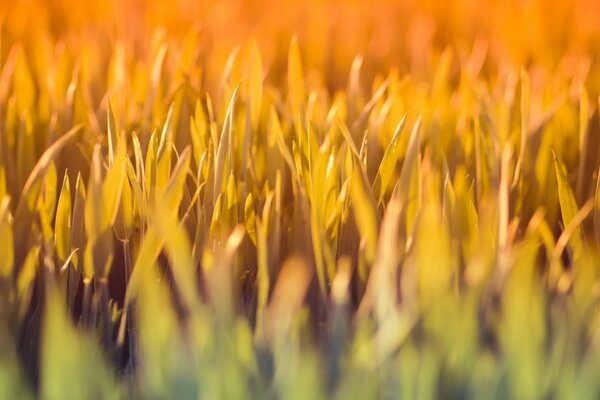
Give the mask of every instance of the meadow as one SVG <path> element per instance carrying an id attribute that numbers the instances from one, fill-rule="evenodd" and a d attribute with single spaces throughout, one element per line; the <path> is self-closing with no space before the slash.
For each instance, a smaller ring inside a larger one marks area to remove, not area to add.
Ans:
<path id="1" fill-rule="evenodd" d="M 0 399 L 160 399 L 164 398 L 217 399 L 595 399 L 600 397 L 600 115 L 600 4 L 597 0 L 488 2 L 384 1 L 376 5 L 360 1 L 257 2 L 222 1 L 215 4 L 133 0 L 88 4 L 68 0 L 18 1 L 0 6 Z"/>

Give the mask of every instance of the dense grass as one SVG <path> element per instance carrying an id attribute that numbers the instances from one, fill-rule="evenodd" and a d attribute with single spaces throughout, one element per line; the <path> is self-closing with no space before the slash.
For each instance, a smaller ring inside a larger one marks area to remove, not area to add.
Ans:
<path id="1" fill-rule="evenodd" d="M 257 43 L 246 39 L 232 52 L 217 76 L 202 51 L 205 34 L 219 43 L 213 26 L 206 33 L 192 27 L 184 36 L 157 30 L 141 49 L 99 33 L 63 42 L 49 34 L 21 40 L 9 19 L 0 57 L 0 398 L 278 398 L 405 398 L 592 399 L 600 397 L 599 265 L 600 213 L 599 69 L 593 54 L 565 55 L 559 64 L 535 51 L 519 66 L 497 62 L 497 42 L 461 37 L 470 47 L 429 45 L 427 58 L 414 60 L 412 73 L 384 66 L 395 61 L 357 56 L 347 70 L 307 68 L 303 55 L 314 56 L 310 34 L 291 39 L 286 57 L 272 51 L 266 63 Z M 580 36 L 597 45 L 597 36 L 582 29 Z"/>

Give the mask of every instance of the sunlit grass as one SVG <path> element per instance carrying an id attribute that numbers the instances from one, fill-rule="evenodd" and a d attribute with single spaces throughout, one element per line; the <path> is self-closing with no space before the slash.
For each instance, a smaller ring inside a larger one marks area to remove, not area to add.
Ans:
<path id="1" fill-rule="evenodd" d="M 489 30 L 477 36 L 467 32 L 469 14 L 439 18 L 440 5 L 422 8 L 406 3 L 416 36 L 395 48 L 370 28 L 374 39 L 362 48 L 360 34 L 348 33 L 347 43 L 337 38 L 345 25 L 336 25 L 323 39 L 343 48 L 329 58 L 312 33 L 268 25 L 254 31 L 256 41 L 211 24 L 194 26 L 180 14 L 194 9 L 186 3 L 162 16 L 168 28 L 152 30 L 157 4 L 149 2 L 139 29 L 123 29 L 100 6 L 91 14 L 74 6 L 57 27 L 59 2 L 45 14 L 39 3 L 30 6 L 39 13 L 40 28 L 23 29 L 21 2 L 6 10 L 0 51 L 0 398 L 342 398 L 538 398 L 591 399 L 600 397 L 599 275 L 600 203 L 599 99 L 600 69 L 586 45 L 598 45 L 598 33 L 580 11 L 583 0 L 571 8 L 550 1 L 548 16 L 563 9 L 582 26 L 572 32 L 558 30 L 555 35 L 573 39 L 558 56 L 542 36 L 549 28 L 537 20 L 520 45 L 515 33 L 507 39 L 496 21 L 483 20 Z M 388 19 L 366 11 L 364 25 L 355 22 L 357 33 Z M 207 15 L 231 15 L 251 25 L 232 4 Z M 538 1 L 517 17 L 543 15 Z M 425 38 L 428 22 L 436 25 L 441 39 Z M 397 12 L 396 5 L 385 2 L 380 13 Z M 339 4 L 313 5 L 355 13 Z M 298 10 L 282 14 L 282 22 Z"/>

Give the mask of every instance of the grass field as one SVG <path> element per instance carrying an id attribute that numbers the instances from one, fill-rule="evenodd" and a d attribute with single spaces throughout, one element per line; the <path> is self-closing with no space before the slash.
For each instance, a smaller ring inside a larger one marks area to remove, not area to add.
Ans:
<path id="1" fill-rule="evenodd" d="M 596 0 L 452 1 L 223 1 L 213 2 L 138 0 L 97 2 L 20 0 L 0 3 L 0 399 L 246 399 L 600 399 L 600 52 L 600 2 Z"/>

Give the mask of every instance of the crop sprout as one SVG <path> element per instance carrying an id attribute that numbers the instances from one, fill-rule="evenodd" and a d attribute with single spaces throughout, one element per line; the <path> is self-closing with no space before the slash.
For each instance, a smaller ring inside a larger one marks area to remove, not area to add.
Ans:
<path id="1" fill-rule="evenodd" d="M 594 399 L 600 397 L 600 258 L 597 244 L 600 237 L 600 126 L 599 5 L 593 1 L 554 2 L 530 1 L 529 8 L 509 7 L 509 28 L 501 20 L 502 2 L 493 1 L 469 11 L 465 1 L 446 6 L 434 1 L 429 10 L 409 1 L 383 2 L 377 11 L 368 4 L 312 1 L 303 6 L 229 2 L 198 9 L 184 1 L 173 11 L 152 0 L 136 11 L 136 2 L 123 1 L 125 23 L 113 15 L 120 8 L 114 4 L 85 6 L 64 0 L 53 3 L 18 1 L 1 9 L 0 72 L 0 398 L 64 399 L 177 398 L 218 399 L 428 399 L 437 398 Z M 574 27 L 551 24 L 567 14 Z M 480 16 L 482 27 L 477 35 L 468 29 Z M 292 21 L 303 14 L 309 30 Z M 394 34 L 405 39 L 401 45 L 385 38 Z M 521 35 L 504 29 L 529 27 Z M 403 14 L 411 24 L 396 26 Z"/>

